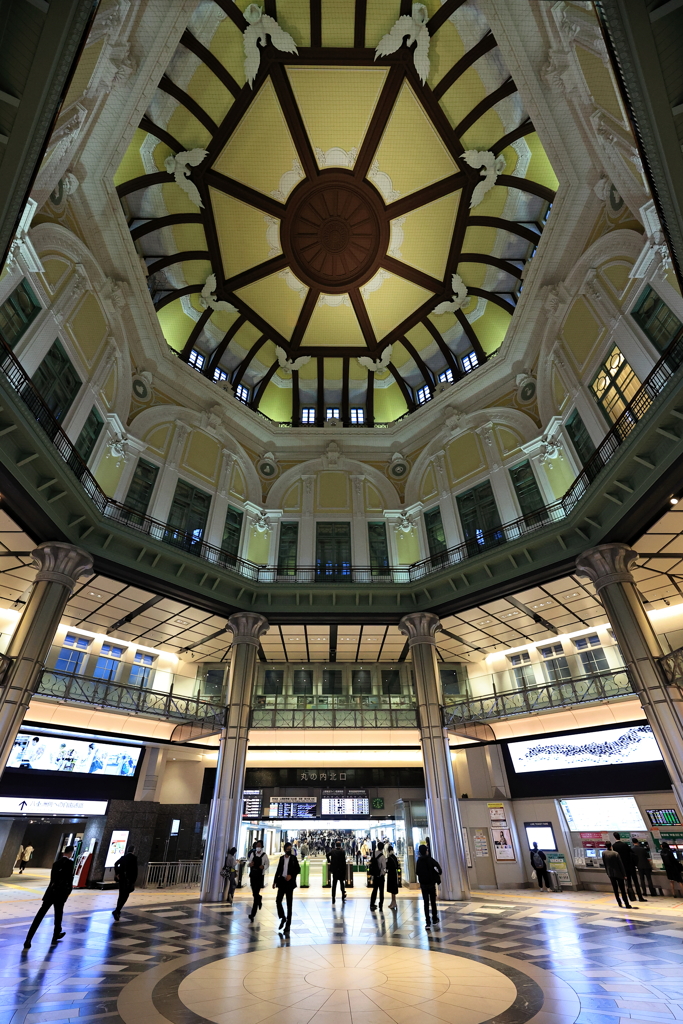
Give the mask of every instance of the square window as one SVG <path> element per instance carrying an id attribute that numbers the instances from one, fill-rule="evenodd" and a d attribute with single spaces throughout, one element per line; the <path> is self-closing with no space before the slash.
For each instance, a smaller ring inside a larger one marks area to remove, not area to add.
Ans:
<path id="1" fill-rule="evenodd" d="M 235 390 L 235 395 L 238 400 L 245 404 L 249 403 L 250 390 L 244 385 L 238 384 Z"/>
<path id="2" fill-rule="evenodd" d="M 579 637 L 574 640 L 574 644 L 577 650 L 584 650 L 590 647 L 595 647 L 600 645 L 600 640 L 597 634 L 594 634 L 589 636 Z"/>
<path id="3" fill-rule="evenodd" d="M 426 385 L 416 390 L 416 400 L 419 405 L 424 404 L 432 398 L 429 387 Z"/>
<path id="4" fill-rule="evenodd" d="M 364 409 L 361 407 L 357 407 L 355 408 L 351 408 L 350 413 L 350 420 L 352 425 L 360 425 L 364 423 Z"/>
<path id="5" fill-rule="evenodd" d="M 440 373 L 438 379 L 440 383 L 453 383 L 454 380 L 452 368 L 448 368 Z"/>
<path id="6" fill-rule="evenodd" d="M 302 425 L 314 425 L 316 418 L 316 411 L 315 407 L 304 407 L 301 411 L 301 421 Z"/>
<path id="7" fill-rule="evenodd" d="M 214 371 L 213 378 L 214 382 L 219 382 L 227 380 L 228 376 L 227 372 L 219 367 L 216 367 Z"/>
<path id="8" fill-rule="evenodd" d="M 187 364 L 201 372 L 203 369 L 205 361 L 205 356 L 197 350 L 192 349 Z"/>
<path id="9" fill-rule="evenodd" d="M 327 407 L 326 412 L 326 420 L 330 420 L 334 419 L 339 420 L 340 418 L 340 409 L 337 407 Z"/>
<path id="10" fill-rule="evenodd" d="M 461 361 L 463 370 L 466 374 L 479 366 L 477 354 L 473 351 L 462 357 Z"/>

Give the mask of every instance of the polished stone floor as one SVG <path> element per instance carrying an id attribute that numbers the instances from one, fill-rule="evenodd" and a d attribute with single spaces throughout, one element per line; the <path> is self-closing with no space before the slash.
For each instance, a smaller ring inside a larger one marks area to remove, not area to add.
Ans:
<path id="1" fill-rule="evenodd" d="M 29 906 L 12 900 L 13 918 L 0 925 L 0 1024 L 81 1021 L 109 1024 L 348 1024 L 540 1024 L 633 1024 L 683 1020 L 683 900 L 651 900 L 629 915 L 601 894 L 542 895 L 529 892 L 477 894 L 469 903 L 441 904 L 439 924 L 426 932 L 418 899 L 403 893 L 396 912 L 371 913 L 366 892 L 357 888 L 345 906 L 316 895 L 296 900 L 291 936 L 278 936 L 273 891 L 265 890 L 263 909 L 252 926 L 247 896 L 239 895 L 233 908 L 148 892 L 136 893 L 117 924 L 111 918 L 112 893 L 74 894 L 65 921 L 67 937 L 51 947 L 51 917 L 43 923 L 29 952 L 21 952 Z"/>

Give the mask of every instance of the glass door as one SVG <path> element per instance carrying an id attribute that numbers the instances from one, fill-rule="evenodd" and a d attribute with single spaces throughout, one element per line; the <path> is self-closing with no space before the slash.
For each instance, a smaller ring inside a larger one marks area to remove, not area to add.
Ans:
<path id="1" fill-rule="evenodd" d="M 169 516 L 164 538 L 166 542 L 190 551 L 200 547 L 204 537 L 211 499 L 209 495 L 182 480 L 178 480 L 174 497 Z"/>
<path id="2" fill-rule="evenodd" d="M 316 527 L 316 576 L 317 580 L 332 581 L 351 578 L 351 551 L 350 522 L 333 523 L 318 523 Z"/>
<path id="3" fill-rule="evenodd" d="M 469 491 L 457 496 L 458 509 L 469 554 L 473 555 L 486 548 L 499 545 L 504 542 L 504 534 L 500 528 L 501 522 L 490 482 L 485 481 Z"/>

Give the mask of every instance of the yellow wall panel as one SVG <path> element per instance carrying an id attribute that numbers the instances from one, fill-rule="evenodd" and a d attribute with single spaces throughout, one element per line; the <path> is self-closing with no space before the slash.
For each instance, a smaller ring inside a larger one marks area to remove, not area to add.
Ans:
<path id="1" fill-rule="evenodd" d="M 107 323 L 99 303 L 95 295 L 89 292 L 83 299 L 75 313 L 70 317 L 69 326 L 74 340 L 88 366 L 92 364 L 107 334 Z"/>
<path id="2" fill-rule="evenodd" d="M 364 482 L 364 503 L 366 512 L 377 512 L 382 511 L 384 506 L 381 495 L 375 487 L 367 481 Z"/>
<path id="3" fill-rule="evenodd" d="M 445 449 L 447 465 L 450 482 L 454 483 L 482 470 L 486 467 L 486 463 L 478 436 L 473 432 L 469 431 L 453 439 Z"/>
<path id="4" fill-rule="evenodd" d="M 555 459 L 549 460 L 539 468 L 545 473 L 551 489 L 556 499 L 561 498 L 566 492 L 574 481 L 575 477 L 568 460 L 567 460 L 561 452 Z"/>
<path id="5" fill-rule="evenodd" d="M 286 493 L 283 499 L 283 512 L 300 512 L 302 509 L 302 485 L 299 479 Z"/>
<path id="6" fill-rule="evenodd" d="M 583 367 L 604 333 L 604 326 L 599 322 L 584 298 L 579 296 L 573 304 L 566 318 L 563 328 L 563 336 L 567 347 L 573 356 L 576 363 L 579 368 Z"/>
<path id="7" fill-rule="evenodd" d="M 252 529 L 249 539 L 247 549 L 247 559 L 256 564 L 262 565 L 266 565 L 268 562 L 270 543 L 270 534 L 265 532 L 262 533 Z"/>
<path id="8" fill-rule="evenodd" d="M 394 421 L 407 412 L 407 404 L 397 383 L 394 383 L 387 388 L 374 388 L 374 413 L 375 421 L 379 423 Z"/>
<path id="9" fill-rule="evenodd" d="M 185 467 L 213 483 L 217 481 L 220 465 L 221 448 L 217 441 L 202 431 L 192 430 L 189 435 L 185 447 L 182 463 Z"/>
<path id="10" fill-rule="evenodd" d="M 230 485 L 230 492 L 237 497 L 244 499 L 246 496 L 246 482 L 241 468 L 235 463 L 233 466 Z"/>
<path id="11" fill-rule="evenodd" d="M 323 47 L 352 47 L 354 43 L 355 0 L 321 0 L 321 15 L 322 43 Z"/>
<path id="12" fill-rule="evenodd" d="M 101 389 L 101 395 L 107 407 L 111 409 L 113 407 L 115 395 L 117 378 L 117 371 L 115 365 L 111 370 L 104 385 Z"/>
<path id="13" fill-rule="evenodd" d="M 633 265 L 632 263 L 619 262 L 615 262 L 601 267 L 599 273 L 607 279 L 616 293 L 621 296 L 631 282 L 629 275 Z"/>
<path id="14" fill-rule="evenodd" d="M 400 530 L 396 532 L 398 560 L 398 565 L 410 565 L 420 560 L 419 537 L 415 528 L 408 534 Z"/>
<path id="15" fill-rule="evenodd" d="M 111 451 L 107 448 L 100 459 L 97 467 L 94 471 L 94 475 L 102 490 L 109 496 L 113 496 L 121 478 L 125 464 L 123 460 L 112 455 Z"/>
<path id="16" fill-rule="evenodd" d="M 518 450 L 523 440 L 521 436 L 506 426 L 496 425 L 494 428 L 502 452 L 506 455 Z"/>
<path id="17" fill-rule="evenodd" d="M 70 269 L 72 265 L 70 261 L 57 256 L 53 256 L 48 258 L 43 257 L 41 261 L 43 265 L 44 271 L 43 277 L 49 291 L 54 294 L 57 286 L 60 281 Z"/>
<path id="18" fill-rule="evenodd" d="M 353 149 L 360 150 L 370 120 L 388 73 L 388 69 L 381 67 L 354 68 L 344 67 L 289 67 L 288 74 L 309 138 L 314 149 L 318 148 L 324 153 L 331 148 L 339 148 L 347 152 Z"/>
<path id="19" fill-rule="evenodd" d="M 601 57 L 581 46 L 576 46 L 576 53 L 585 79 L 592 96 L 598 106 L 610 113 L 618 121 L 623 122 L 623 115 L 611 72 L 605 65 Z"/>
<path id="20" fill-rule="evenodd" d="M 561 378 L 557 371 L 553 369 L 552 380 L 552 392 L 555 408 L 557 413 L 560 413 L 564 407 L 569 396 L 567 393 Z"/>
<path id="21" fill-rule="evenodd" d="M 259 405 L 259 411 L 276 422 L 289 422 L 292 418 L 292 399 L 293 393 L 291 388 L 280 388 L 271 380 L 267 386 Z"/>
<path id="22" fill-rule="evenodd" d="M 149 448 L 163 456 L 167 454 L 172 434 L 174 428 L 172 424 L 168 423 L 159 425 L 154 428 L 142 439 L 146 441 Z"/>
<path id="23" fill-rule="evenodd" d="M 322 471 L 317 478 L 317 511 L 349 511 L 351 507 L 350 480 L 347 473 L 328 471 Z"/>
<path id="24" fill-rule="evenodd" d="M 420 499 L 424 501 L 436 495 L 437 491 L 436 479 L 434 471 L 433 465 L 430 463 L 422 478 L 420 486 Z"/>

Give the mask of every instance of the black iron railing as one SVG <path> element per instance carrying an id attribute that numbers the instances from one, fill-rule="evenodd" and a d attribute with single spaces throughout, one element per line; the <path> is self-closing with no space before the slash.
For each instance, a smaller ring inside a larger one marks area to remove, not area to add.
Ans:
<path id="1" fill-rule="evenodd" d="M 414 697 L 405 695 L 341 695 L 337 696 L 315 695 L 256 695 L 253 700 L 250 722 L 251 728 L 415 728 L 417 724 L 417 713 Z"/>
<path id="2" fill-rule="evenodd" d="M 106 517 L 140 534 L 176 547 L 222 569 L 230 570 L 254 582 L 272 584 L 304 584 L 317 583 L 354 584 L 409 583 L 505 543 L 535 532 L 568 516 L 583 498 L 592 484 L 616 454 L 683 364 L 683 335 L 674 340 L 638 390 L 630 403 L 599 445 L 564 496 L 556 502 L 487 531 L 477 531 L 475 536 L 438 554 L 409 566 L 384 569 L 349 565 L 331 575 L 318 565 L 298 566 L 284 570 L 275 566 L 264 566 L 239 558 L 198 538 L 195 534 L 172 529 L 164 523 L 114 500 L 105 494 L 12 351 L 0 337 L 0 371 L 52 443 L 58 455 L 75 476 L 99 512 Z"/>
<path id="3" fill-rule="evenodd" d="M 665 678 L 670 685 L 683 689 L 683 648 L 680 648 L 659 659 Z"/>
<path id="4" fill-rule="evenodd" d="M 628 670 L 622 668 L 579 678 L 474 697 L 455 698 L 452 702 L 445 703 L 444 716 L 446 725 L 453 727 L 474 722 L 481 722 L 547 711 L 552 709 L 631 696 L 634 692 Z"/>

